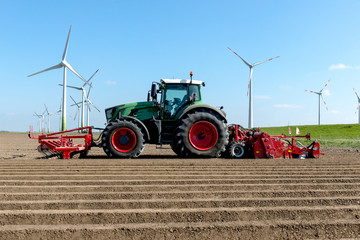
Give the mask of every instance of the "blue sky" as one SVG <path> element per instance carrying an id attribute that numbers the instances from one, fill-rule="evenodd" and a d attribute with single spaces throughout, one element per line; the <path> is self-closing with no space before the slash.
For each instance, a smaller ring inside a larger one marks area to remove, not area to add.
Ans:
<path id="1" fill-rule="evenodd" d="M 329 111 L 321 105 L 322 124 L 358 123 L 355 113 L 357 100 L 352 88 L 360 92 L 360 2 L 348 0 L 340 1 L 324 0 L 312 1 L 76 1 L 12 1 L 4 0 L 0 9 L 0 81 L 1 85 L 0 104 L 0 130 L 17 131 L 27 131 L 29 124 L 38 129 L 38 119 L 33 116 L 34 112 L 43 113 L 45 103 L 51 112 L 58 110 L 63 90 L 58 86 L 62 81 L 62 69 L 54 70 L 28 78 L 28 75 L 59 63 L 63 52 L 69 28 L 72 24 L 67 60 L 83 77 L 88 78 L 99 68 L 99 72 L 93 79 L 93 87 L 90 98 L 101 111 L 91 110 L 91 124 L 102 128 L 105 123 L 104 109 L 118 104 L 145 100 L 152 81 L 157 81 L 162 78 L 188 78 L 189 72 L 194 71 L 194 79 L 205 80 L 206 86 L 203 90 L 204 102 L 216 106 L 224 106 L 229 122 L 247 126 L 248 112 L 247 89 L 249 70 L 227 47 L 231 48 L 251 63 L 278 56 L 279 58 L 254 68 L 253 79 L 254 111 L 254 127 L 317 124 L 317 96 L 303 91 L 307 89 L 318 91 L 331 79 L 324 95 Z M 80 100 L 80 92 L 68 89 L 68 129 L 77 127 L 77 123 L 74 119 L 76 108 L 70 107 L 70 95 Z M 68 85 L 82 86 L 82 81 L 69 71 Z M 59 115 L 51 118 L 52 131 L 58 130 Z"/>

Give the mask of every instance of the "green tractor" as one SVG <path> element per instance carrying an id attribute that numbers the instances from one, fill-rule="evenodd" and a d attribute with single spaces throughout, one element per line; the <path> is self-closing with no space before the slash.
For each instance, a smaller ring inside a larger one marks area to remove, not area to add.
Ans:
<path id="1" fill-rule="evenodd" d="M 181 157 L 194 157 L 198 156 L 207 157 L 219 157 L 225 149 L 228 142 L 228 136 L 226 116 L 225 112 L 212 106 L 208 105 L 202 103 L 201 87 L 205 86 L 204 82 L 196 80 L 192 80 L 192 73 L 190 73 L 190 80 L 180 79 L 161 79 L 160 82 L 153 82 L 147 98 L 147 102 L 140 102 L 118 105 L 105 110 L 106 117 L 108 124 L 103 132 L 101 144 L 105 152 L 109 157 L 122 158 L 134 158 L 139 156 L 143 150 L 145 143 L 154 144 L 169 144 L 174 152 Z"/>

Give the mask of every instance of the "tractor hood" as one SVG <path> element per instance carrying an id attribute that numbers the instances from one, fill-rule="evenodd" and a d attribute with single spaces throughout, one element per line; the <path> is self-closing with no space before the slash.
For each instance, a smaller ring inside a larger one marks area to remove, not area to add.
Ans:
<path id="1" fill-rule="evenodd" d="M 147 101 L 145 102 L 140 102 L 130 103 L 119 105 L 106 109 L 105 112 L 107 121 L 112 121 L 116 119 L 119 119 L 124 116 L 132 116 L 142 121 L 144 120 L 151 119 L 153 116 L 157 118 L 159 109 L 158 108 L 153 101 Z"/>

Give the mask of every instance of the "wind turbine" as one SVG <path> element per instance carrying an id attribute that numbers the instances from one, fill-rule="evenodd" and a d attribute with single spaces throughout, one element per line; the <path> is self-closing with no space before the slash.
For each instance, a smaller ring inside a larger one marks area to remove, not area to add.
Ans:
<path id="1" fill-rule="evenodd" d="M 34 112 L 34 116 L 37 116 L 39 119 L 39 132 L 40 134 L 43 130 L 43 126 L 44 116 L 45 111 L 42 115 L 41 113 L 41 115 L 36 113 L 37 112 Z"/>
<path id="2" fill-rule="evenodd" d="M 53 113 L 49 113 L 47 106 L 44 104 L 47 114 L 48 118 L 48 131 L 46 132 L 50 133 L 50 118 Z"/>
<path id="3" fill-rule="evenodd" d="M 81 79 L 85 82 L 87 81 L 79 74 L 73 68 L 66 60 L 68 46 L 69 38 L 71 30 L 71 25 L 70 27 L 66 43 L 61 62 L 58 64 L 51 67 L 38 72 L 30 75 L 27 77 L 30 77 L 47 71 L 60 68 L 63 68 L 63 86 L 62 109 L 61 126 L 61 130 L 64 131 L 66 130 L 66 82 L 67 78 L 66 77 L 66 70 L 68 69 L 71 71 Z"/>
<path id="4" fill-rule="evenodd" d="M 253 106 L 252 89 L 252 78 L 253 68 L 256 66 L 279 57 L 281 56 L 279 56 L 265 60 L 266 61 L 257 62 L 253 64 L 251 64 L 249 63 L 234 51 L 230 48 L 228 46 L 228 49 L 234 53 L 237 56 L 250 68 L 250 72 L 249 79 L 247 96 L 249 96 L 249 117 L 248 128 L 253 128 Z"/>
<path id="5" fill-rule="evenodd" d="M 359 109 L 360 103 L 360 98 L 358 94 L 357 93 L 353 87 L 353 89 L 357 97 L 358 101 L 358 105 L 356 109 L 355 114 L 358 112 L 358 122 L 360 125 L 360 113 Z"/>
<path id="6" fill-rule="evenodd" d="M 82 91 L 82 100 L 81 104 L 82 108 L 81 121 L 81 127 L 84 127 L 84 109 L 84 104 L 86 96 L 86 91 L 85 86 L 88 85 L 91 87 L 88 89 L 91 89 L 92 85 L 90 83 L 91 80 L 94 76 L 99 70 L 98 68 L 93 75 L 84 83 L 82 87 L 69 86 L 69 85 L 66 87 Z M 79 104 L 77 103 L 73 100 L 74 101 L 77 106 Z M 58 85 L 62 86 L 64 85 L 60 84 Z M 80 120 L 80 114 L 79 116 L 79 122 Z M 73 103 L 72 107 L 74 105 Z M 79 126 L 80 128 L 80 123 Z"/>
<path id="7" fill-rule="evenodd" d="M 61 112 L 60 110 L 56 112 L 52 113 L 49 112 L 47 106 L 44 104 L 46 111 L 48 119 L 48 126 L 47 124 L 48 129 L 47 132 L 49 133 L 51 132 L 50 127 L 51 116 L 60 112 Z"/>
<path id="8" fill-rule="evenodd" d="M 326 110 L 328 110 L 328 106 L 327 108 L 326 103 L 322 95 L 323 91 L 327 86 L 330 81 L 331 80 L 328 80 L 324 87 L 318 92 L 307 90 L 305 90 L 305 91 L 319 95 L 318 96 L 318 125 L 320 125 L 320 104 L 321 106 L 320 101 L 321 103 L 320 98 L 323 100 L 325 107 L 326 105 Z"/>

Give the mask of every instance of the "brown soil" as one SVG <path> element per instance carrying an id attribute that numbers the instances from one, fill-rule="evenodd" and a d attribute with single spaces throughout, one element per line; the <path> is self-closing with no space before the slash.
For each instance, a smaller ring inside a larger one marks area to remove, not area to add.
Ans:
<path id="1" fill-rule="evenodd" d="M 0 239 L 212 239 L 318 239 L 360 238 L 360 152 L 355 149 L 324 149 L 326 155 L 318 159 L 246 159 L 242 160 L 222 159 L 180 159 L 168 148 L 160 149 L 148 144 L 139 159 L 108 159 L 101 149 L 93 148 L 86 159 L 75 158 L 68 160 L 55 158 L 45 159 L 36 149 L 38 144 L 36 140 L 29 140 L 25 134 L 0 133 Z"/>

